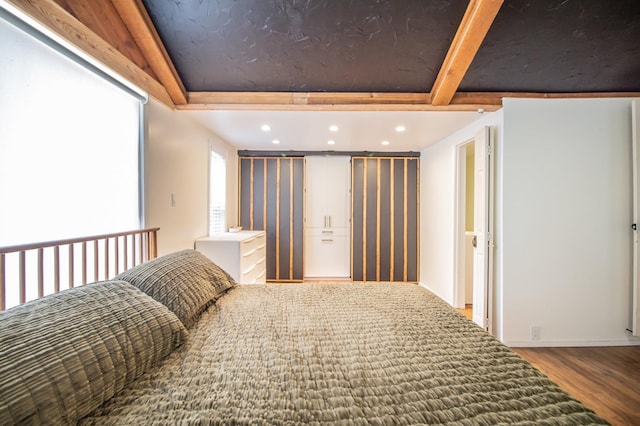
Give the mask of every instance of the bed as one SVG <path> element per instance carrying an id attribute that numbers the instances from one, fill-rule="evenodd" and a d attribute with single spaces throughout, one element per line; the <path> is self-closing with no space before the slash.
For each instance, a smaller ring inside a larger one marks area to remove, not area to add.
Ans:
<path id="1" fill-rule="evenodd" d="M 133 351 L 125 360 L 140 357 L 150 344 L 158 347 L 152 361 L 141 361 L 146 366 L 100 395 L 100 389 L 91 389 L 91 402 L 74 411 L 50 409 L 44 422 L 62 413 L 61 421 L 86 425 L 97 424 L 442 424 L 481 425 L 508 424 L 608 424 L 562 390 L 523 359 L 424 288 L 415 285 L 345 284 L 236 285 L 223 271 L 196 274 L 199 281 L 222 279 L 226 284 L 214 286 L 216 295 L 202 297 L 194 292 L 187 297 L 197 301 L 192 309 L 177 309 L 183 302 L 171 292 L 185 293 L 172 285 L 177 281 L 193 284 L 193 261 L 186 272 L 175 272 L 175 256 L 172 267 L 158 267 L 167 261 L 162 258 L 141 272 L 122 276 L 113 284 L 127 300 L 138 298 L 130 307 L 118 300 L 117 307 L 137 313 L 136 306 L 150 305 L 146 322 L 161 322 L 166 315 L 169 326 L 165 337 L 148 338 L 152 332 L 138 330 L 142 320 L 128 321 L 119 312 L 114 323 L 130 325 L 142 337 L 126 340 L 142 342 L 137 349 L 115 344 L 104 351 L 96 351 L 88 358 L 101 359 L 118 347 Z M 12 390 L 5 386 L 8 356 L 2 347 L 0 354 L 0 413 L 1 423 L 41 423 L 43 410 L 32 393 L 22 398 L 34 409 L 21 411 L 11 404 L 20 380 L 13 379 Z M 64 367 L 68 370 L 103 376 L 111 366 L 118 377 L 117 361 L 111 361 L 99 367 Z M 55 395 L 60 386 L 56 385 L 41 394 L 57 401 L 69 399 Z M 106 299 L 94 295 L 90 297 L 100 307 Z M 190 251 L 181 258 L 196 256 L 202 264 L 207 262 Z M 87 286 L 96 292 L 104 283 Z M 0 342 L 9 342 L 6 335 L 0 335 Z M 88 312 L 96 311 L 96 306 L 86 306 Z M 110 320 L 101 318 L 99 322 L 108 324 Z M 110 380 L 100 378 L 105 387 Z M 13 358 L 24 359 L 24 353 Z"/>

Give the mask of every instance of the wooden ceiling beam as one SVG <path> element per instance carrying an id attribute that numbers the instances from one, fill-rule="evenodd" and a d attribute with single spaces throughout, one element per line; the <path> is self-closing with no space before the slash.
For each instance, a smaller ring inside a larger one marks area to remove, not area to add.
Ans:
<path id="1" fill-rule="evenodd" d="M 444 106 L 450 103 L 489 29 L 503 3 L 503 0 L 471 0 L 468 6 L 431 91 L 432 104 L 436 106 Z"/>
<path id="2" fill-rule="evenodd" d="M 156 29 L 141 0 L 111 0 L 121 18 L 148 62 L 151 68 L 167 91 L 176 105 L 183 105 L 187 103 L 187 95 L 186 90 L 172 61 Z"/>
<path id="3" fill-rule="evenodd" d="M 431 103 L 430 95 L 423 93 L 365 93 L 359 92 L 351 93 L 339 92 L 335 93 L 327 92 L 188 92 L 188 104 L 175 106 L 179 110 L 214 110 L 317 111 L 474 111 L 483 110 L 487 112 L 495 111 L 501 108 L 504 98 L 553 99 L 608 98 L 640 98 L 640 93 L 636 92 L 557 93 L 490 92 L 457 92 L 446 106 L 436 106 Z"/>
<path id="4" fill-rule="evenodd" d="M 188 110 L 270 110 L 349 111 L 474 111 L 481 109 L 488 111 L 494 111 L 502 107 L 501 98 L 487 94 L 461 94 L 453 99 L 450 105 L 440 106 L 432 106 L 429 93 L 372 93 L 356 92 L 350 93 L 340 92 L 336 93 L 318 92 L 188 92 L 188 105 L 177 105 L 177 109 Z"/>
<path id="5" fill-rule="evenodd" d="M 46 27 L 74 46 L 108 67 L 124 78 L 148 93 L 161 102 L 172 108 L 174 104 L 168 93 L 162 85 L 85 25 L 52 0 L 7 0 L 7 2 Z"/>

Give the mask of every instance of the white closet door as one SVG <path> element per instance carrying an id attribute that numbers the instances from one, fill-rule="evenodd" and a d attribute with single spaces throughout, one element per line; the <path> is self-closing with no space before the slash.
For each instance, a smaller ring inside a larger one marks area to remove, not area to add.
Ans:
<path id="1" fill-rule="evenodd" d="M 304 158 L 306 162 L 305 173 L 306 199 L 305 246 L 305 278 L 326 279 L 338 278 L 342 279 L 350 277 L 351 254 L 350 249 L 350 205 L 351 169 L 350 157 L 342 156 L 320 157 L 312 156 Z"/>
<path id="2" fill-rule="evenodd" d="M 344 228 L 349 227 L 349 219 L 350 215 L 349 206 L 350 170 L 350 157 L 335 156 L 329 157 L 305 157 L 306 165 L 306 228 Z"/>

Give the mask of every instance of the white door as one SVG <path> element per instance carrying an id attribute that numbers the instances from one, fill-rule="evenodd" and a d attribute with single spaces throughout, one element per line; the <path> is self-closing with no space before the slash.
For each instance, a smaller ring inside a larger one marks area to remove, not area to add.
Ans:
<path id="1" fill-rule="evenodd" d="M 473 282 L 473 321 L 486 330 L 490 328 L 489 319 L 491 293 L 491 283 L 493 279 L 493 159 L 493 145 L 492 141 L 493 129 L 485 126 L 475 137 L 475 164 L 474 187 L 474 232 L 476 240 L 474 251 Z"/>
<path id="2" fill-rule="evenodd" d="M 350 157 L 342 156 L 321 157 L 314 156 L 305 158 L 306 190 L 306 228 L 349 228 L 350 206 L 349 192 L 351 176 Z"/>
<path id="3" fill-rule="evenodd" d="M 633 301 L 633 305 L 631 325 L 632 334 L 640 337 L 640 261 L 639 232 L 640 198 L 638 191 L 640 191 L 640 155 L 639 151 L 640 137 L 640 103 L 637 101 L 633 101 L 632 106 L 632 154 L 633 160 L 632 164 L 633 182 L 633 226 L 634 230 L 633 259 L 633 289 L 632 293 Z"/>

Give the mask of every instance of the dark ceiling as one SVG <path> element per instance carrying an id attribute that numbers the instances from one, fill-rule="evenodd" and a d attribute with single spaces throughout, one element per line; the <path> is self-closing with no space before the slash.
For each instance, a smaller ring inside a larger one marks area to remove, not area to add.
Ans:
<path id="1" fill-rule="evenodd" d="M 467 7 L 467 0 L 145 0 L 144 4 L 187 90 L 192 91 L 418 92 L 430 91 Z M 479 51 L 462 81 L 459 91 L 488 92 L 503 91 L 526 92 L 595 92 L 640 91 L 640 0 L 505 0 Z"/>

